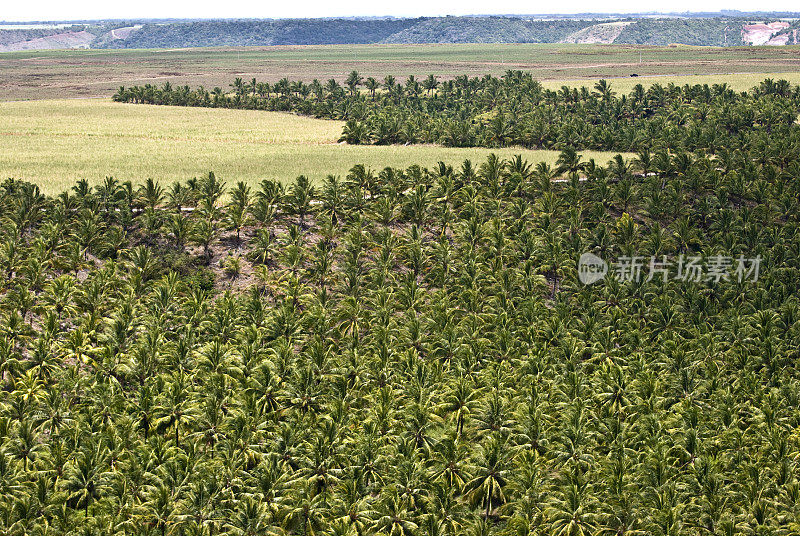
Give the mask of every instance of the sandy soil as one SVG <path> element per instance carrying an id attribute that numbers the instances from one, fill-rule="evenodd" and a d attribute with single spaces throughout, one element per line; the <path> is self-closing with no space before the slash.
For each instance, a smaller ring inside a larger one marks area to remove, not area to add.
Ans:
<path id="1" fill-rule="evenodd" d="M 13 43 L 6 45 L 0 47 L 0 52 L 20 51 L 29 50 L 43 50 L 73 48 L 86 47 L 95 39 L 94 35 L 85 31 L 79 32 L 67 32 L 20 42 Z"/>
<path id="2" fill-rule="evenodd" d="M 569 43 L 602 44 L 609 44 L 613 43 L 627 25 L 632 24 L 633 20 L 628 22 L 621 22 L 603 23 L 588 27 L 578 31 L 565 38 L 562 42 Z"/>
<path id="3" fill-rule="evenodd" d="M 772 37 L 781 30 L 784 30 L 791 25 L 787 22 L 775 22 L 767 24 L 763 23 L 756 24 L 744 25 L 742 30 L 743 34 L 743 42 L 755 45 L 769 45 L 786 44 L 785 42 L 781 43 L 771 43 Z"/>

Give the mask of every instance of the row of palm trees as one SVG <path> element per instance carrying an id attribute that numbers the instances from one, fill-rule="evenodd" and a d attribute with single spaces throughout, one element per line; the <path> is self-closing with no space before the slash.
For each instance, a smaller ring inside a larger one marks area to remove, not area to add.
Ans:
<path id="1" fill-rule="evenodd" d="M 375 171 L 356 165 L 346 177 L 228 186 L 214 174 L 166 186 L 148 179 L 139 186 L 109 178 L 95 187 L 82 180 L 57 197 L 43 196 L 33 184 L 10 180 L 0 185 L 0 525 L 4 534 L 100 534 L 601 535 L 796 534 L 800 529 L 800 452 L 797 350 L 800 346 L 798 152 L 766 160 L 758 150 L 709 155 L 642 151 L 634 158 L 597 163 L 567 149 L 553 166 L 491 156 L 482 163 Z M 609 260 L 625 255 L 761 255 L 763 268 L 758 282 L 615 281 L 586 286 L 578 282 L 575 261 L 586 250 Z"/>
<path id="2" fill-rule="evenodd" d="M 724 84 L 684 86 L 654 84 L 647 90 L 639 83 L 629 95 L 618 96 L 606 80 L 597 81 L 593 89 L 564 87 L 558 91 L 546 90 L 527 73 L 511 70 L 502 77 L 469 78 L 465 76 L 441 82 L 433 74 L 419 82 L 413 75 L 403 83 L 388 75 L 380 84 L 375 78 L 363 78 L 354 70 L 341 86 L 334 78 L 323 84 L 316 80 L 309 84 L 283 79 L 273 85 L 237 78 L 231 86 L 233 91 L 192 89 L 187 86 L 174 88 L 168 83 L 161 88 L 151 85 L 120 88 L 113 98 L 122 102 L 280 110 L 346 121 L 341 140 L 353 144 L 437 143 L 449 146 L 523 147 L 551 149 L 575 148 L 634 152 L 644 148 L 656 149 L 717 152 L 721 147 L 733 150 L 774 139 L 797 141 L 795 121 L 800 110 L 800 89 L 783 80 L 767 79 L 749 93 L 737 93 Z"/>

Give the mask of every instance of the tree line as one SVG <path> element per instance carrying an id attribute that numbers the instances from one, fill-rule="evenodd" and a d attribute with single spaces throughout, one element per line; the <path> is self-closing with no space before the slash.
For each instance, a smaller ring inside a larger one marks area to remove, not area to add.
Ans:
<path id="1" fill-rule="evenodd" d="M 798 149 L 797 117 L 800 110 L 800 88 L 782 80 L 767 79 L 750 92 L 736 92 L 724 84 L 684 86 L 654 84 L 646 90 L 640 83 L 627 95 L 617 95 L 609 82 L 600 79 L 592 89 L 563 87 L 557 91 L 546 89 L 528 73 L 510 70 L 503 77 L 459 77 L 441 82 L 434 74 L 422 79 L 411 76 L 403 82 L 389 75 L 380 81 L 352 71 L 342 85 L 334 79 L 305 83 L 284 78 L 273 84 L 236 78 L 228 90 L 218 87 L 213 89 L 150 85 L 119 88 L 113 99 L 121 102 L 286 111 L 312 116 L 346 121 L 340 140 L 353 144 L 396 144 L 433 143 L 455 147 L 494 147 L 517 146 L 534 149 L 562 149 L 566 148 L 635 152 L 641 149 L 716 153 L 721 150 L 747 150 L 779 141 L 784 153 Z"/>

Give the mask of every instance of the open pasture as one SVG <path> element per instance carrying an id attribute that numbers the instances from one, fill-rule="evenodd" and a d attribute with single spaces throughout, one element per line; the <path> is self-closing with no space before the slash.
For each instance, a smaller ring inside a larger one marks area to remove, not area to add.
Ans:
<path id="1" fill-rule="evenodd" d="M 201 176 L 211 170 L 230 184 L 240 180 L 253 184 L 268 177 L 288 181 L 303 173 L 316 182 L 331 174 L 344 176 L 354 164 L 362 163 L 376 170 L 389 166 L 403 168 L 414 164 L 433 166 L 440 160 L 457 166 L 467 158 L 478 164 L 492 151 L 506 158 L 518 153 L 531 162 L 545 161 L 555 163 L 557 151 L 536 151 L 519 149 L 449 148 L 426 145 L 404 146 L 358 146 L 337 143 L 343 127 L 341 122 L 309 118 L 276 112 L 132 105 L 85 99 L 0 103 L 0 136 L 5 148 L 0 154 L 0 177 L 25 179 L 37 183 L 44 193 L 57 194 L 83 178 L 96 185 L 108 175 L 136 182 L 151 178 L 165 182 Z M 615 154 L 586 151 L 583 156 L 604 163 Z"/>
<path id="2" fill-rule="evenodd" d="M 510 69 L 527 70 L 550 86 L 601 78 L 625 78 L 621 86 L 657 81 L 683 83 L 690 82 L 696 75 L 713 75 L 713 82 L 724 81 L 739 90 L 746 90 L 765 75 L 800 82 L 800 46 L 735 48 L 565 44 L 427 44 L 423 45 L 349 45 L 147 50 L 67 50 L 0 53 L 0 100 L 44 99 L 109 96 L 121 85 L 161 84 L 167 80 L 174 84 L 226 88 L 235 77 L 272 82 L 284 77 L 303 80 L 336 78 L 341 81 L 351 69 L 380 80 L 388 73 L 397 77 L 435 75 L 443 79 L 465 74 L 472 76 L 499 75 Z M 638 79 L 626 79 L 633 73 L 640 75 Z"/>

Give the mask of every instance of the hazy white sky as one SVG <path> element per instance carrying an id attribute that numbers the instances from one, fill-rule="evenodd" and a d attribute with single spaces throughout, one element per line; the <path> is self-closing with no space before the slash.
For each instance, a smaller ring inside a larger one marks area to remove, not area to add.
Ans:
<path id="1" fill-rule="evenodd" d="M 115 2 L 107 0 L 21 0 L 5 0 L 0 11 L 0 20 L 11 21 L 94 19 L 107 18 L 262 18 L 353 16 L 420 16 L 484 14 L 576 13 L 602 11 L 606 12 L 687 11 L 717 11 L 723 9 L 774 11 L 800 10 L 796 0 L 773 0 L 764 4 L 735 0 L 674 0 L 670 2 L 647 3 L 631 0 L 605 0 L 601 3 L 587 0 L 569 0 L 558 2 L 526 2 L 515 0 L 495 0 L 490 2 L 473 0 L 406 0 L 399 2 L 367 0 L 307 0 L 290 2 L 270 0 L 264 1 L 243 0 L 231 2 L 184 0 L 138 0 L 134 2 Z"/>

